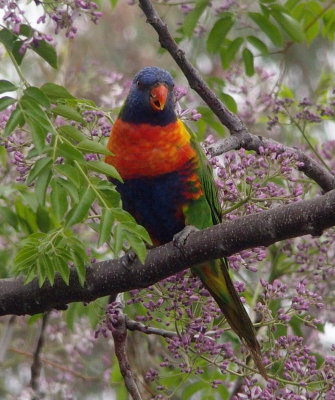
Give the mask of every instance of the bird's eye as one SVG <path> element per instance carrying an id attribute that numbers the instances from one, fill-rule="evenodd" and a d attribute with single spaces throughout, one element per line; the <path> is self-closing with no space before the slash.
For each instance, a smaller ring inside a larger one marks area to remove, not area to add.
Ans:
<path id="1" fill-rule="evenodd" d="M 138 79 L 136 83 L 137 87 L 139 87 L 139 89 L 142 85 L 140 81 Z"/>

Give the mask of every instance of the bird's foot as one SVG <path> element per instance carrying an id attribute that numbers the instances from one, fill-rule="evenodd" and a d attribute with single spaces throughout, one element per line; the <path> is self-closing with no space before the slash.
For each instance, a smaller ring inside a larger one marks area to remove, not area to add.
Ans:
<path id="1" fill-rule="evenodd" d="M 135 252 L 133 251 L 129 251 L 120 259 L 121 263 L 122 266 L 127 269 L 130 269 L 132 263 L 136 260 L 137 256 Z"/>
<path id="2" fill-rule="evenodd" d="M 199 229 L 192 225 L 187 225 L 183 230 L 174 235 L 173 239 L 173 243 L 177 248 L 181 249 L 185 245 L 188 238 L 190 234 L 195 232 L 199 230 Z"/>

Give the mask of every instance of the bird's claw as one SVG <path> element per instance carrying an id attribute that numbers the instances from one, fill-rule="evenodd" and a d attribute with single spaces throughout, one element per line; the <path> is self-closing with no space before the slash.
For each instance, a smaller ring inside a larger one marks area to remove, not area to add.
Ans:
<path id="1" fill-rule="evenodd" d="M 136 253 L 133 251 L 128 251 L 120 260 L 121 264 L 124 268 L 129 269 L 131 265 L 135 260 L 137 257 Z"/>
<path id="2" fill-rule="evenodd" d="M 190 234 L 195 232 L 199 230 L 199 229 L 192 225 L 187 225 L 183 230 L 174 235 L 173 239 L 173 243 L 178 249 L 183 248 Z"/>

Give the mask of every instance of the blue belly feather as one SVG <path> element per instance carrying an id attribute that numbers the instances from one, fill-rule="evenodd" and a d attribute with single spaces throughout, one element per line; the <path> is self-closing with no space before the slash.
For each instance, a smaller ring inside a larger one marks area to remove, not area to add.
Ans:
<path id="1" fill-rule="evenodd" d="M 172 240 L 173 236 L 184 228 L 185 224 L 185 219 L 182 213 L 182 206 L 190 202 L 185 197 L 185 174 L 176 171 L 155 177 L 146 177 L 126 180 L 124 183 L 114 181 L 115 185 L 121 196 L 124 209 L 134 216 L 138 223 L 146 228 L 153 239 L 162 244 L 166 243 Z"/>

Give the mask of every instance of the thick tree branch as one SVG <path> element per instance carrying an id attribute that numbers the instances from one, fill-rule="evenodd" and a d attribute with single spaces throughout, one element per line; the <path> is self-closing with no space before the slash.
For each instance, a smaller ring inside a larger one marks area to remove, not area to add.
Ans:
<path id="1" fill-rule="evenodd" d="M 202 231 L 196 232 L 190 235 L 182 251 L 171 243 L 149 250 L 145 265 L 135 261 L 130 267 L 125 268 L 120 260 L 112 260 L 100 262 L 91 265 L 87 270 L 87 280 L 85 286 L 81 287 L 75 271 L 71 271 L 69 287 L 60 277 L 56 278 L 54 286 L 46 284 L 39 289 L 37 279 L 24 286 L 21 279 L 6 279 L 0 280 L 0 315 L 14 314 L 12 315 L 33 314 L 54 309 L 66 309 L 66 304 L 77 301 L 88 302 L 103 296 L 111 295 L 137 288 L 144 288 L 178 272 L 192 265 L 209 260 L 231 255 L 244 249 L 260 246 L 268 246 L 278 241 L 307 234 L 318 235 L 324 230 L 335 225 L 335 189 L 326 194 L 311 200 L 301 201 L 256 214 L 249 215 L 232 221 L 225 222 Z"/>
<path id="2" fill-rule="evenodd" d="M 260 146 L 265 146 L 270 140 L 251 134 L 243 122 L 237 115 L 230 112 L 209 87 L 194 67 L 187 59 L 184 53 L 177 44 L 171 35 L 167 27 L 158 14 L 149 0 L 139 0 L 141 8 L 146 16 L 148 22 L 157 32 L 161 46 L 168 51 L 185 75 L 191 88 L 195 90 L 216 115 L 223 125 L 228 128 L 232 136 L 226 139 L 221 146 L 221 153 L 225 151 L 224 148 L 237 149 L 242 147 L 246 149 L 258 151 Z M 300 169 L 310 178 L 317 182 L 325 192 L 335 188 L 335 177 L 315 161 L 303 153 L 297 150 L 298 158 L 305 164 Z M 218 149 L 215 154 L 219 154 Z"/>

